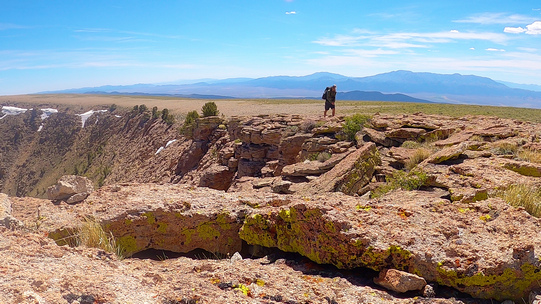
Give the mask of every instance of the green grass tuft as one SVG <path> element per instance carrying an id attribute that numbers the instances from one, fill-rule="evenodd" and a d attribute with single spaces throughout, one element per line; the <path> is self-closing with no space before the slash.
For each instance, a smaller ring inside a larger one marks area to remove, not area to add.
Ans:
<path id="1" fill-rule="evenodd" d="M 387 177 L 387 183 L 375 189 L 371 196 L 373 198 L 380 197 L 387 193 L 397 189 L 402 189 L 407 191 L 418 190 L 427 182 L 428 178 L 427 174 L 421 169 L 417 169 L 409 172 L 401 171 L 396 171 L 392 177 Z"/>

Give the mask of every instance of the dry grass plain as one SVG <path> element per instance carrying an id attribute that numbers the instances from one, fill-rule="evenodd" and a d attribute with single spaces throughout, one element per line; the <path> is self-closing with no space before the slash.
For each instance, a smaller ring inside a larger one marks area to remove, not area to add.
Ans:
<path id="1" fill-rule="evenodd" d="M 72 94 L 44 94 L 42 95 L 22 95 L 0 96 L 0 105 L 12 105 L 22 107 L 36 107 L 43 108 L 48 107 L 71 110 L 76 113 L 81 113 L 93 109 L 107 109 L 110 105 L 115 104 L 120 108 L 129 109 L 136 105 L 144 104 L 150 109 L 155 106 L 159 109 L 167 108 L 180 119 L 187 113 L 194 110 L 199 111 L 206 102 L 213 101 L 217 104 L 219 112 L 227 117 L 236 116 L 248 116 L 278 114 L 322 115 L 324 104 L 322 100 L 293 99 L 216 99 L 212 100 L 183 98 L 167 96 L 108 95 Z M 541 109 L 532 109 L 505 107 L 468 105 L 399 102 L 363 101 L 347 101 L 337 100 L 336 115 L 351 115 L 357 113 L 365 114 L 384 113 L 394 114 L 422 112 L 428 114 L 438 114 L 456 117 L 468 115 L 484 115 L 515 119 L 526 121 L 541 122 Z"/>

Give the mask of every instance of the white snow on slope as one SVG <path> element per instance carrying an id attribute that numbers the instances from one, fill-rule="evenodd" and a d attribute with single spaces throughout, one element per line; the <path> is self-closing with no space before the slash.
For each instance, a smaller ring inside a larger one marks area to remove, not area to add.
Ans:
<path id="1" fill-rule="evenodd" d="M 171 140 L 166 143 L 165 147 L 163 146 L 162 146 L 156 151 L 155 155 L 159 154 L 162 151 L 171 144 L 175 142 L 176 141 L 178 140 L 176 139 L 172 140 Z"/>
<path id="2" fill-rule="evenodd" d="M 41 109 L 42 113 L 41 118 L 43 120 L 47 118 L 51 115 L 55 113 L 58 113 L 58 110 L 56 109 L 48 108 L 44 108 L 46 109 Z"/>
<path id="3" fill-rule="evenodd" d="M 27 109 L 9 106 L 2 106 L 2 110 L 1 112 L 5 115 L 0 118 L 1 119 L 8 115 L 17 115 L 22 114 L 29 110 L 33 110 L 31 109 Z M 45 109 L 41 109 L 42 113 L 41 115 L 41 119 L 43 120 L 47 118 L 51 115 L 55 113 L 59 113 L 57 109 L 47 108 L 43 108 Z"/>
<path id="4" fill-rule="evenodd" d="M 85 123 L 87 119 L 95 113 L 103 113 L 108 111 L 106 110 L 91 110 L 82 114 L 76 114 L 81 117 L 82 125 L 83 129 L 85 127 Z"/>
<path id="5" fill-rule="evenodd" d="M 1 119 L 9 115 L 16 115 L 25 113 L 28 109 L 18 108 L 19 107 L 6 106 L 2 106 L 2 111 L 0 111 L 4 114 L 0 119 Z"/>
<path id="6" fill-rule="evenodd" d="M 160 152 L 164 150 L 164 147 L 162 146 L 156 151 L 155 155 L 159 154 Z"/>

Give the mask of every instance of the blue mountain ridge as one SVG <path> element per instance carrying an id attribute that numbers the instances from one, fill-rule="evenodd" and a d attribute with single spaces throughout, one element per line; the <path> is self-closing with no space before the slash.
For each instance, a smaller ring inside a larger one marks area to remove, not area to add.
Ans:
<path id="1" fill-rule="evenodd" d="M 371 100 L 394 101 L 437 102 L 522 107 L 541 108 L 541 92 L 510 87 L 500 82 L 495 81 L 489 78 L 472 75 L 450 74 L 439 74 L 424 72 L 415 72 L 399 70 L 391 72 L 364 77 L 352 77 L 326 72 L 320 72 L 304 76 L 274 76 L 258 78 L 237 78 L 218 80 L 207 79 L 201 82 L 177 84 L 142 84 L 119 86 L 107 86 L 66 90 L 42 93 L 77 93 L 98 92 L 109 93 L 114 92 L 121 93 L 135 93 L 185 96 L 194 94 L 208 96 L 231 96 L 237 98 L 319 98 L 325 87 L 337 84 L 340 98 L 346 100 Z"/>

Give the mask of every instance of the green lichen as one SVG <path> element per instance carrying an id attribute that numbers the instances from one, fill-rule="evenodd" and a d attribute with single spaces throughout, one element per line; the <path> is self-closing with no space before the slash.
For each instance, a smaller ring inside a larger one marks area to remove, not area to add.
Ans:
<path id="1" fill-rule="evenodd" d="M 154 214 L 150 212 L 147 212 L 143 214 L 147 219 L 147 223 L 150 224 L 154 224 L 156 221 Z"/>
<path id="2" fill-rule="evenodd" d="M 288 222 L 292 221 L 292 214 L 290 209 L 284 209 L 279 212 L 280 219 L 281 217 L 284 221 Z"/>
<path id="3" fill-rule="evenodd" d="M 370 153 L 365 159 L 361 159 L 356 162 L 351 170 L 347 174 L 344 179 L 344 182 L 340 185 L 338 185 L 336 190 L 343 192 L 347 194 L 354 194 L 358 191 L 360 187 L 369 182 L 370 177 L 366 174 L 373 171 L 374 167 L 380 163 L 380 156 L 377 150 Z"/>
<path id="4" fill-rule="evenodd" d="M 56 242 L 57 245 L 62 246 L 67 245 L 72 246 L 76 246 L 76 239 L 75 232 L 71 229 L 62 229 L 58 230 L 52 231 L 48 233 L 48 237 L 52 239 Z"/>
<path id="5" fill-rule="evenodd" d="M 128 255 L 132 254 L 139 251 L 135 237 L 130 235 L 126 235 L 128 236 L 124 236 L 117 239 L 117 245 L 124 250 L 124 252 Z"/>
<path id="6" fill-rule="evenodd" d="M 231 229 L 230 218 L 228 214 L 219 214 L 216 221 L 222 230 L 229 230 Z"/>
<path id="7" fill-rule="evenodd" d="M 185 244 L 189 245 L 192 241 L 192 237 L 195 232 L 193 229 L 186 229 L 182 231 L 181 234 L 183 234 L 185 238 Z"/>
<path id="8" fill-rule="evenodd" d="M 482 216 L 481 215 L 480 219 L 485 222 L 487 222 L 491 220 L 492 219 L 490 215 L 487 214 Z"/>
<path id="9" fill-rule="evenodd" d="M 166 233 L 168 224 L 164 222 L 158 222 L 158 226 L 157 231 L 161 233 Z"/>
<path id="10" fill-rule="evenodd" d="M 541 177 L 541 170 L 537 167 L 510 163 L 504 165 L 505 168 L 525 176 L 537 177 Z"/>
<path id="11" fill-rule="evenodd" d="M 370 206 L 357 205 L 356 208 L 356 210 L 368 211 L 367 212 L 371 210 L 373 208 Z"/>
<path id="12" fill-rule="evenodd" d="M 403 249 L 399 246 L 392 245 L 388 249 L 384 250 L 379 250 L 371 246 L 364 251 L 359 258 L 365 266 L 374 270 L 379 271 L 385 268 L 393 268 L 408 271 L 411 267 L 412 253 L 407 250 Z"/>
<path id="13" fill-rule="evenodd" d="M 476 191 L 476 192 L 473 198 L 473 202 L 481 201 L 484 200 L 488 199 L 488 194 L 486 190 L 482 190 L 480 191 Z"/>
<path id="14" fill-rule="evenodd" d="M 198 235 L 201 239 L 208 240 L 212 240 L 216 239 L 220 237 L 221 233 L 213 227 L 211 223 L 205 223 L 198 226 L 197 225 L 196 231 Z"/>
<path id="15" fill-rule="evenodd" d="M 332 222 L 329 221 L 325 223 L 325 228 L 329 231 L 335 233 L 333 232 L 337 232 L 337 230 L 333 222 Z"/>
<path id="16" fill-rule="evenodd" d="M 495 299 L 500 301 L 508 299 L 512 300 L 519 301 L 523 298 L 528 298 L 528 294 L 534 287 L 538 286 L 538 282 L 541 281 L 541 273 L 540 268 L 534 266 L 528 263 L 522 265 L 520 269 L 506 268 L 501 274 L 495 275 L 486 275 L 482 273 L 478 273 L 472 276 L 465 276 L 460 274 L 454 270 L 445 268 L 442 263 L 438 263 L 438 269 L 439 276 L 436 281 L 442 285 L 452 286 L 473 296 L 478 298 Z"/>
<path id="17" fill-rule="evenodd" d="M 239 237 L 244 240 L 249 244 L 256 245 L 260 245 L 266 247 L 277 247 L 276 235 L 271 233 L 268 229 L 270 228 L 270 224 L 267 219 L 260 214 L 254 214 L 253 216 L 247 217 L 244 224 L 241 228 L 239 232 Z"/>
<path id="18" fill-rule="evenodd" d="M 132 224 L 133 220 L 131 219 L 125 219 L 124 222 L 125 225 L 128 226 Z"/>
<path id="19" fill-rule="evenodd" d="M 236 290 L 240 290 L 243 294 L 247 296 L 251 294 L 251 293 L 250 289 L 246 286 L 242 284 L 237 284 L 239 285 L 235 285 L 234 288 Z"/>

